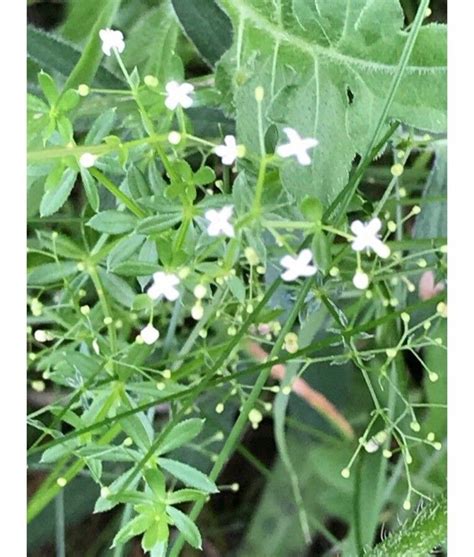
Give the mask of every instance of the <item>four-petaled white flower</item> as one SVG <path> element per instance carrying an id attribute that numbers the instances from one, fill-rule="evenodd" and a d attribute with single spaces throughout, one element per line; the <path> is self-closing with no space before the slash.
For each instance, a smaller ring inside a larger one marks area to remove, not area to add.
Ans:
<path id="1" fill-rule="evenodd" d="M 316 147 L 319 143 L 315 138 L 302 138 L 297 131 L 292 128 L 286 127 L 282 129 L 288 137 L 289 143 L 277 147 L 276 152 L 280 157 L 286 158 L 291 156 L 295 156 L 301 165 L 306 166 L 311 163 L 311 159 L 307 152 L 308 149 Z"/>
<path id="2" fill-rule="evenodd" d="M 295 257 L 288 255 L 284 256 L 280 261 L 281 265 L 287 269 L 280 275 L 284 281 L 293 281 L 300 277 L 306 277 L 313 276 L 317 271 L 317 267 L 310 264 L 312 257 L 312 252 L 308 249 L 304 249 Z"/>
<path id="3" fill-rule="evenodd" d="M 141 339 L 143 340 L 145 344 L 150 345 L 154 344 L 158 339 L 160 335 L 159 331 L 150 323 L 148 325 L 141 330 L 140 335 Z"/>
<path id="4" fill-rule="evenodd" d="M 232 135 L 226 135 L 224 139 L 224 144 L 217 146 L 214 151 L 221 159 L 223 164 L 228 165 L 232 165 L 237 158 L 239 153 L 239 149 L 236 142 L 236 138 Z"/>
<path id="5" fill-rule="evenodd" d="M 192 98 L 189 96 L 194 90 L 193 84 L 185 83 L 180 84 L 176 81 L 171 81 L 166 84 L 166 88 L 167 96 L 165 100 L 166 107 L 170 110 L 175 110 L 179 106 L 186 109 L 192 106 L 193 102 Z"/>
<path id="6" fill-rule="evenodd" d="M 381 241 L 378 234 L 382 226 L 382 222 L 378 218 L 374 218 L 369 221 L 370 222 L 364 223 L 358 220 L 354 221 L 351 225 L 351 230 L 355 236 L 351 246 L 355 251 L 372 250 L 380 257 L 386 259 L 390 254 L 390 248 Z"/>
<path id="7" fill-rule="evenodd" d="M 204 216 L 209 222 L 207 229 L 208 236 L 215 236 L 224 235 L 232 238 L 235 236 L 234 227 L 229 221 L 233 213 L 233 205 L 228 205 L 219 210 L 211 209 L 207 210 Z"/>
<path id="8" fill-rule="evenodd" d="M 90 168 L 94 166 L 97 159 L 97 156 L 94 155 L 90 153 L 86 152 L 81 155 L 79 161 L 80 165 L 84 168 Z"/>
<path id="9" fill-rule="evenodd" d="M 107 28 L 100 30 L 99 35 L 102 42 L 102 50 L 105 55 L 110 56 L 114 48 L 118 53 L 122 53 L 125 47 L 124 37 L 121 31 Z"/>
<path id="10" fill-rule="evenodd" d="M 170 301 L 176 301 L 179 296 L 179 292 L 176 286 L 181 282 L 178 276 L 172 273 L 168 273 L 159 271 L 159 272 L 154 273 L 153 278 L 154 279 L 153 283 L 147 291 L 148 296 L 152 299 L 155 300 L 161 296 L 163 296 Z"/>

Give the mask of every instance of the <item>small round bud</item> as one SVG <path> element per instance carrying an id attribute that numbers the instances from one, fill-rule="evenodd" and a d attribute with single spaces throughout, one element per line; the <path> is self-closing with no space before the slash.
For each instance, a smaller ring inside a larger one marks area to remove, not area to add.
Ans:
<path id="1" fill-rule="evenodd" d="M 446 318 L 447 318 L 447 304 L 444 302 L 439 302 L 436 307 L 437 312 L 441 317 Z"/>
<path id="2" fill-rule="evenodd" d="M 410 428 L 415 432 L 419 432 L 421 429 L 421 428 L 420 424 L 416 421 L 412 421 L 410 424 Z"/>
<path id="3" fill-rule="evenodd" d="M 405 460 L 408 465 L 412 464 L 413 460 L 413 459 L 410 453 L 407 451 L 405 455 Z"/>
<path id="4" fill-rule="evenodd" d="M 429 379 L 431 382 L 435 382 L 438 381 L 439 377 L 437 373 L 433 372 L 429 372 Z"/>
<path id="5" fill-rule="evenodd" d="M 439 250 L 442 254 L 447 254 L 448 250 L 448 246 L 446 245 L 444 245 L 440 247 Z"/>
<path id="6" fill-rule="evenodd" d="M 423 258 L 421 258 L 417 260 L 417 265 L 421 268 L 425 268 L 427 265 L 427 261 Z"/>
<path id="7" fill-rule="evenodd" d="M 249 264 L 249 265 L 254 266 L 258 265 L 259 261 L 259 258 L 257 252 L 251 247 L 246 247 L 244 251 L 245 258 L 246 258 Z"/>
<path id="8" fill-rule="evenodd" d="M 400 301 L 396 298 L 391 298 L 389 302 L 392 307 L 394 307 L 398 306 L 399 302 Z"/>
<path id="9" fill-rule="evenodd" d="M 88 96 L 90 92 L 90 89 L 88 85 L 84 84 L 80 84 L 78 87 L 78 94 L 83 97 Z"/>
<path id="10" fill-rule="evenodd" d="M 146 75 L 144 78 L 144 84 L 151 88 L 155 88 L 159 85 L 159 81 L 156 76 L 150 75 Z"/>
<path id="11" fill-rule="evenodd" d="M 396 177 L 398 177 L 402 175 L 404 170 L 403 164 L 397 163 L 391 167 L 391 174 Z"/>
<path id="12" fill-rule="evenodd" d="M 281 389 L 281 393 L 286 396 L 287 396 L 291 393 L 292 389 L 291 386 L 286 386 L 282 388 Z"/>
<path id="13" fill-rule="evenodd" d="M 43 304 L 36 298 L 35 298 L 31 300 L 30 305 L 31 311 L 33 316 L 39 316 L 42 314 L 43 308 Z"/>
<path id="14" fill-rule="evenodd" d="M 57 485 L 62 488 L 64 488 L 66 486 L 67 482 L 66 478 L 62 477 L 59 477 L 56 481 Z"/>
<path id="15" fill-rule="evenodd" d="M 123 445 L 127 447 L 129 447 L 133 445 L 133 439 L 130 437 L 126 437 L 123 442 Z"/>
<path id="16" fill-rule="evenodd" d="M 201 329 L 198 334 L 199 334 L 199 337 L 203 339 L 207 338 L 208 334 L 207 330 L 203 329 Z"/>
<path id="17" fill-rule="evenodd" d="M 395 232 L 397 228 L 397 224 L 392 220 L 391 220 L 387 223 L 387 227 L 390 232 Z"/>
<path id="18" fill-rule="evenodd" d="M 424 322 L 423 325 L 424 330 L 427 331 L 431 328 L 431 322 L 428 320 Z"/>
<path id="19" fill-rule="evenodd" d="M 435 440 L 435 436 L 434 432 L 429 432 L 426 437 L 429 442 L 433 442 Z"/>
<path id="20" fill-rule="evenodd" d="M 402 312 L 401 317 L 402 321 L 407 324 L 410 322 L 410 318 L 411 319 L 409 314 L 405 312 Z"/>
<path id="21" fill-rule="evenodd" d="M 197 300 L 195 304 L 193 306 L 191 310 L 191 316 L 192 316 L 194 320 L 198 321 L 202 318 L 204 313 L 204 309 L 200 300 Z"/>
<path id="22" fill-rule="evenodd" d="M 409 510 L 411 509 L 411 503 L 409 499 L 406 499 L 403 504 L 403 509 L 408 511 Z"/>
<path id="23" fill-rule="evenodd" d="M 240 487 L 238 483 L 232 483 L 230 487 L 233 492 L 235 492 L 239 491 Z"/>
<path id="24" fill-rule="evenodd" d="M 400 198 L 405 198 L 407 196 L 407 192 L 405 188 L 404 187 L 400 187 L 399 190 L 399 194 Z"/>
<path id="25" fill-rule="evenodd" d="M 44 392 L 46 386 L 45 385 L 44 381 L 40 380 L 34 380 L 36 381 L 32 381 L 31 386 L 32 389 L 37 392 Z"/>
<path id="26" fill-rule="evenodd" d="M 431 8 L 427 7 L 429 8 L 426 8 L 424 16 L 425 18 L 429 18 L 432 14 L 432 12 Z M 429 135 L 428 137 L 431 139 L 431 138 Z"/>
<path id="27" fill-rule="evenodd" d="M 34 338 L 37 342 L 44 343 L 49 341 L 53 339 L 52 335 L 47 331 L 40 329 L 39 329 L 34 332 Z"/>
<path id="28" fill-rule="evenodd" d="M 369 300 L 373 298 L 373 292 L 369 290 L 368 289 L 365 293 L 365 298 Z"/>
<path id="29" fill-rule="evenodd" d="M 264 266 L 260 265 L 256 267 L 256 269 L 257 273 L 262 275 L 265 274 L 266 270 Z"/>
<path id="30" fill-rule="evenodd" d="M 246 153 L 246 147 L 243 145 L 237 145 L 237 157 L 240 158 L 241 158 L 245 157 Z"/>
<path id="31" fill-rule="evenodd" d="M 264 405 L 265 411 L 269 412 L 271 411 L 273 406 L 272 403 L 268 402 L 265 402 Z"/>
<path id="32" fill-rule="evenodd" d="M 253 408 L 249 413 L 248 416 L 249 421 L 257 424 L 261 422 L 263 418 L 262 413 L 257 409 Z"/>
<path id="33" fill-rule="evenodd" d="M 346 479 L 348 479 L 350 476 L 350 470 L 348 468 L 344 468 L 341 472 L 341 476 Z"/>
<path id="34" fill-rule="evenodd" d="M 97 158 L 98 157 L 90 153 L 84 153 L 80 156 L 79 160 L 79 164 L 84 168 L 90 168 L 94 166 L 96 162 Z"/>
<path id="35" fill-rule="evenodd" d="M 162 391 L 164 390 L 166 386 L 164 382 L 157 382 L 156 385 L 156 387 L 158 391 Z"/>
<path id="36" fill-rule="evenodd" d="M 393 454 L 390 450 L 386 449 L 384 449 L 382 453 L 384 457 L 388 459 L 389 458 L 391 458 Z"/>
<path id="37" fill-rule="evenodd" d="M 295 333 L 291 332 L 285 335 L 284 340 L 284 349 L 288 352 L 292 354 L 298 351 L 298 337 Z"/>
<path id="38" fill-rule="evenodd" d="M 368 288 L 369 284 L 369 278 L 367 274 L 362 271 L 358 270 L 357 270 L 354 276 L 352 281 L 355 287 L 358 289 L 364 290 Z"/>
<path id="39" fill-rule="evenodd" d="M 172 374 L 170 369 L 164 369 L 162 373 L 163 378 L 168 379 L 170 379 Z"/>
<path id="40" fill-rule="evenodd" d="M 421 213 L 421 207 L 417 205 L 416 205 L 412 207 L 411 214 L 414 215 L 419 215 L 417 214 Z"/>
<path id="41" fill-rule="evenodd" d="M 173 145 L 178 145 L 181 141 L 182 137 L 180 133 L 176 131 L 171 131 L 168 135 L 168 142 Z"/>
<path id="42" fill-rule="evenodd" d="M 224 410 L 224 404 L 222 403 L 218 403 L 215 408 L 215 412 L 218 414 L 222 414 Z"/>
<path id="43" fill-rule="evenodd" d="M 205 286 L 201 284 L 198 284 L 194 289 L 193 291 L 194 295 L 197 299 L 202 299 L 206 296 L 207 292 L 207 290 Z"/>
<path id="44" fill-rule="evenodd" d="M 85 264 L 81 262 L 77 263 L 76 267 L 78 271 L 83 272 L 85 269 Z"/>
<path id="45" fill-rule="evenodd" d="M 264 97 L 264 91 L 263 87 L 259 86 L 257 86 L 255 90 L 255 98 L 257 102 L 262 102 Z"/>
<path id="46" fill-rule="evenodd" d="M 100 497 L 106 499 L 110 494 L 111 493 L 109 488 L 105 486 L 103 486 L 100 491 Z"/>
<path id="47" fill-rule="evenodd" d="M 189 267 L 182 267 L 178 272 L 178 277 L 182 280 L 186 279 L 189 275 L 191 271 Z"/>
<path id="48" fill-rule="evenodd" d="M 237 332 L 237 330 L 235 326 L 230 326 L 227 330 L 227 334 L 230 336 L 235 336 Z"/>
<path id="49" fill-rule="evenodd" d="M 143 328 L 140 332 L 140 336 L 144 343 L 148 345 L 152 345 L 159 339 L 160 335 L 159 330 L 154 327 L 150 322 L 148 325 Z"/>
<path id="50" fill-rule="evenodd" d="M 248 314 L 252 314 L 254 310 L 254 308 L 253 304 L 248 304 L 246 307 L 246 311 Z"/>
<path id="51" fill-rule="evenodd" d="M 333 266 L 329 271 L 329 275 L 334 278 L 338 276 L 340 272 L 339 268 L 335 266 Z"/>
<path id="52" fill-rule="evenodd" d="M 98 355 L 100 354 L 100 348 L 97 339 L 93 339 L 92 344 L 92 348 L 94 352 Z"/>
<path id="53" fill-rule="evenodd" d="M 435 442 L 433 445 L 434 449 L 438 451 L 440 451 L 442 447 L 442 444 L 439 442 Z"/>
<path id="54" fill-rule="evenodd" d="M 387 349 L 386 350 L 386 354 L 388 358 L 392 359 L 396 357 L 397 353 L 398 352 L 396 348 L 389 348 Z"/>

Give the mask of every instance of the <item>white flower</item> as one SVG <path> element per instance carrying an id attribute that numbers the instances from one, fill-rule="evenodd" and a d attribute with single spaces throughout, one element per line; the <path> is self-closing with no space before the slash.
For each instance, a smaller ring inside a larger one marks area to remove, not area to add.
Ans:
<path id="1" fill-rule="evenodd" d="M 379 449 L 380 445 L 375 438 L 376 437 L 373 437 L 366 442 L 365 441 L 364 447 L 367 453 L 374 453 Z"/>
<path id="2" fill-rule="evenodd" d="M 295 257 L 288 255 L 284 256 L 280 261 L 281 265 L 287 269 L 280 275 L 284 281 L 293 281 L 300 277 L 306 277 L 313 276 L 317 271 L 317 267 L 309 264 L 312 259 L 312 252 L 308 249 L 304 249 Z"/>
<path id="3" fill-rule="evenodd" d="M 230 218 L 233 212 L 233 206 L 229 205 L 230 206 L 225 206 L 220 210 L 211 209 L 206 211 L 204 216 L 209 222 L 207 229 L 208 236 L 213 236 L 224 235 L 230 237 L 234 237 L 235 234 L 233 225 L 229 221 Z"/>
<path id="4" fill-rule="evenodd" d="M 39 329 L 34 332 L 34 337 L 36 341 L 42 343 L 50 341 L 54 338 L 49 332 L 44 330 Z"/>
<path id="5" fill-rule="evenodd" d="M 217 146 L 214 151 L 222 160 L 222 163 L 226 165 L 232 165 L 237 158 L 239 153 L 239 149 L 236 142 L 236 138 L 232 135 L 226 135 L 224 139 L 224 144 Z"/>
<path id="6" fill-rule="evenodd" d="M 300 164 L 306 166 L 312 162 L 307 152 L 308 149 L 315 147 L 319 144 L 318 140 L 311 138 L 301 138 L 297 131 L 291 128 L 287 127 L 283 129 L 289 139 L 289 143 L 277 147 L 276 152 L 280 157 L 286 158 L 291 156 L 295 156 Z"/>
<path id="7" fill-rule="evenodd" d="M 98 157 L 90 153 L 86 152 L 81 155 L 79 161 L 80 165 L 85 168 L 89 168 L 93 167 Z"/>
<path id="8" fill-rule="evenodd" d="M 362 290 L 366 289 L 369 285 L 369 278 L 367 274 L 360 270 L 357 270 L 353 278 L 353 283 L 355 287 Z"/>
<path id="9" fill-rule="evenodd" d="M 165 102 L 166 107 L 171 110 L 175 110 L 179 106 L 187 109 L 193 105 L 193 101 L 189 95 L 194 91 L 193 85 L 186 83 L 179 84 L 179 83 L 175 81 L 171 81 L 166 84 L 166 88 L 167 96 Z"/>
<path id="10" fill-rule="evenodd" d="M 140 331 L 140 336 L 145 343 L 145 344 L 150 345 L 154 344 L 158 339 L 160 335 L 159 331 L 150 323 Z"/>
<path id="11" fill-rule="evenodd" d="M 180 133 L 176 131 L 171 131 L 168 135 L 168 140 L 170 144 L 174 145 L 178 145 L 181 141 L 182 137 Z"/>
<path id="12" fill-rule="evenodd" d="M 102 50 L 105 55 L 110 56 L 114 48 L 118 53 L 122 53 L 125 47 L 124 37 L 121 31 L 107 28 L 100 30 L 99 35 L 102 42 Z"/>
<path id="13" fill-rule="evenodd" d="M 351 230 L 355 236 L 355 238 L 352 243 L 352 248 L 358 252 L 365 249 L 372 250 L 380 257 L 386 259 L 390 254 L 390 248 L 381 241 L 378 234 L 382 226 L 382 222 L 377 218 L 373 218 L 368 223 L 363 223 L 358 220 L 354 221 L 351 225 Z"/>
<path id="14" fill-rule="evenodd" d="M 163 296 L 170 301 L 174 301 L 178 299 L 179 295 L 179 292 L 176 287 L 180 282 L 179 278 L 176 274 L 161 272 L 156 272 L 153 276 L 154 281 L 150 288 L 146 292 L 151 299 L 155 300 L 161 296 Z"/>

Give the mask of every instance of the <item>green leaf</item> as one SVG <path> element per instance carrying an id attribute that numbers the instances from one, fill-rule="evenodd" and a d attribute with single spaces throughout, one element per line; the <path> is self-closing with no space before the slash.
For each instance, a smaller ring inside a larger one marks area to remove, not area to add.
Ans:
<path id="1" fill-rule="evenodd" d="M 87 134 L 84 141 L 84 144 L 89 145 L 99 144 L 106 136 L 108 136 L 114 127 L 116 119 L 116 108 L 115 107 L 105 111 L 95 120 Z"/>
<path id="2" fill-rule="evenodd" d="M 33 285 L 43 285 L 52 284 L 79 272 L 77 267 L 77 263 L 73 261 L 63 261 L 65 262 L 48 263 L 34 267 L 28 275 L 28 284 Z"/>
<path id="3" fill-rule="evenodd" d="M 171 506 L 166 506 L 166 512 L 173 521 L 178 530 L 182 533 L 187 542 L 193 547 L 198 549 L 202 549 L 202 541 L 200 533 L 197 527 L 191 519 L 185 514 L 179 510 Z"/>
<path id="4" fill-rule="evenodd" d="M 402 525 L 398 531 L 388 536 L 383 542 L 379 544 L 372 550 L 364 554 L 367 557 L 404 557 L 409 555 L 418 556 L 423 556 L 430 555 L 432 550 L 445 541 L 447 536 L 447 502 L 446 495 L 443 494 L 425 506 L 412 518 Z"/>
<path id="5" fill-rule="evenodd" d="M 34 61 L 45 71 L 50 73 L 57 72 L 63 76 L 68 77 L 81 57 L 81 50 L 57 36 L 49 33 L 46 33 L 32 26 L 28 26 L 27 33 L 27 50 L 28 58 Z M 94 83 L 99 86 L 105 87 L 118 88 L 123 87 L 123 81 L 101 65 L 97 71 Z M 69 87 L 73 86 L 69 83 Z"/>
<path id="6" fill-rule="evenodd" d="M 78 93 L 75 89 L 67 89 L 61 96 L 57 105 L 58 110 L 63 112 L 67 112 L 71 110 L 77 106 L 80 100 L 80 97 Z"/>
<path id="7" fill-rule="evenodd" d="M 162 82 L 173 77 L 181 77 L 173 75 L 174 61 L 176 57 L 175 52 L 179 35 L 179 28 L 169 0 L 165 0 L 159 7 L 150 9 L 142 15 L 130 30 L 126 48 L 123 54 L 124 63 L 129 66 L 136 65 L 143 76 L 149 74 L 155 76 Z"/>
<path id="8" fill-rule="evenodd" d="M 107 259 L 107 269 L 113 271 L 121 263 L 130 259 L 132 255 L 136 253 L 143 243 L 146 236 L 135 234 L 120 239 L 111 251 Z"/>
<path id="9" fill-rule="evenodd" d="M 64 204 L 68 198 L 74 186 L 77 175 L 76 171 L 68 168 L 63 173 L 59 183 L 56 184 L 48 189 L 43 196 L 40 205 L 40 215 L 43 217 L 50 216 L 59 210 Z"/>
<path id="10" fill-rule="evenodd" d="M 163 214 L 150 217 L 146 218 L 140 221 L 141 222 L 137 225 L 136 232 L 144 234 L 153 234 L 162 232 L 171 228 L 182 221 L 182 214 Z"/>
<path id="11" fill-rule="evenodd" d="M 219 63 L 219 81 L 223 95 L 233 94 L 239 142 L 245 144 L 249 152 L 259 152 L 259 138 L 255 87 L 262 86 L 265 92 L 263 103 L 264 133 L 273 122 L 280 128 L 280 144 L 288 142 L 282 127 L 289 126 L 297 130 L 302 137 L 318 138 L 319 146 L 309 151 L 312 161 L 310 166 L 300 166 L 293 157 L 282 161 L 281 175 L 284 188 L 299 200 L 308 195 L 317 196 L 325 206 L 345 186 L 355 153 L 364 154 L 371 140 L 384 106 L 408 33 L 403 30 L 403 13 L 398 0 L 375 2 L 371 0 L 320 0 L 316 3 L 300 0 L 283 0 L 276 2 L 261 0 L 219 0 L 219 4 L 226 10 L 234 25 L 234 44 Z M 446 131 L 446 29 L 444 25 L 430 24 L 421 28 L 410 59 L 388 114 L 388 119 L 398 119 L 408 125 L 437 132 Z"/>
<path id="12" fill-rule="evenodd" d="M 202 166 L 194 175 L 193 181 L 197 185 L 205 185 L 215 181 L 216 177 L 213 169 L 207 166 Z"/>
<path id="13" fill-rule="evenodd" d="M 208 495 L 198 490 L 192 489 L 181 489 L 168 494 L 167 498 L 167 502 L 172 505 L 187 502 L 194 501 L 198 501 L 202 499 Z"/>
<path id="14" fill-rule="evenodd" d="M 95 180 L 86 168 L 81 168 L 80 172 L 82 181 L 87 199 L 90 205 L 94 212 L 98 212 L 100 204 L 100 199 L 98 189 Z"/>
<path id="15" fill-rule="evenodd" d="M 118 302 L 129 309 L 132 307 L 136 294 L 136 293 L 127 282 L 115 274 L 111 273 L 99 268 L 99 273 L 105 290 Z"/>
<path id="16" fill-rule="evenodd" d="M 148 529 L 145 534 L 142 540 L 142 547 L 145 551 L 149 551 L 153 549 L 158 544 L 165 542 L 168 538 L 169 534 L 169 530 L 167 522 L 164 515 L 160 519 L 155 521 Z"/>
<path id="17" fill-rule="evenodd" d="M 114 210 L 108 210 L 99 213 L 92 217 L 87 223 L 88 226 L 100 232 L 111 234 L 120 234 L 132 231 L 135 227 L 137 219 L 134 215 Z"/>
<path id="18" fill-rule="evenodd" d="M 112 547 L 123 544 L 132 538 L 142 533 L 153 523 L 154 519 L 153 515 L 138 515 L 124 526 L 119 531 L 115 536 L 113 540 Z"/>
<path id="19" fill-rule="evenodd" d="M 246 292 L 244 283 L 239 277 L 231 275 L 228 280 L 227 283 L 232 293 L 239 302 L 242 303 L 245 301 L 245 296 Z"/>
<path id="20" fill-rule="evenodd" d="M 232 26 L 230 21 L 226 14 L 221 10 L 214 0 L 171 0 L 174 8 L 184 32 L 193 43 L 204 60 L 211 66 L 215 65 L 216 63 L 231 45 L 232 41 Z"/>
<path id="21" fill-rule="evenodd" d="M 207 476 L 200 471 L 186 464 L 167 458 L 159 458 L 158 463 L 162 468 L 181 481 L 186 485 L 203 491 L 209 493 L 217 493 L 218 491 L 217 487 L 214 482 L 210 480 Z"/>
<path id="22" fill-rule="evenodd" d="M 46 73 L 42 71 L 38 75 L 38 80 L 42 91 L 50 106 L 53 106 L 56 102 L 59 96 L 59 92 L 55 83 L 51 76 Z"/>
<path id="23" fill-rule="evenodd" d="M 133 261 L 124 262 L 117 265 L 114 269 L 115 272 L 121 275 L 128 276 L 149 276 L 156 272 L 157 272 L 158 268 L 157 264 L 150 263 L 144 262 L 137 260 L 131 260 Z"/>
<path id="24" fill-rule="evenodd" d="M 78 43 L 86 39 L 99 16 L 103 8 L 103 3 L 95 0 L 82 0 L 78 1 L 71 1 L 66 4 L 67 13 L 65 22 L 61 30 L 61 34 L 68 40 Z"/>
<path id="25" fill-rule="evenodd" d="M 145 470 L 144 475 L 147 483 L 153 492 L 154 495 L 159 499 L 164 498 L 166 493 L 166 484 L 164 475 L 160 471 L 155 468 L 149 468 Z"/>
<path id="26" fill-rule="evenodd" d="M 187 443 L 193 439 L 202 431 L 204 420 L 193 418 L 191 419 L 185 420 L 177 424 L 168 434 L 160 444 L 157 449 L 157 453 L 158 455 L 167 453 Z"/>

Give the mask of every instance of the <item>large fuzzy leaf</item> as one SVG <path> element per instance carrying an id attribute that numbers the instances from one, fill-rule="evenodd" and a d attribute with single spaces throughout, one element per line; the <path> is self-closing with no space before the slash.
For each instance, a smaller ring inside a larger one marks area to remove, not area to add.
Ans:
<path id="1" fill-rule="evenodd" d="M 257 108 L 254 96 L 256 85 L 265 87 L 264 124 L 267 129 L 272 122 L 296 128 L 303 136 L 317 138 L 321 144 L 312 152 L 312 164 L 305 168 L 292 161 L 285 161 L 282 173 L 283 184 L 290 193 L 300 199 L 307 194 L 316 195 L 325 203 L 333 199 L 346 183 L 350 167 L 356 153 L 363 154 L 375 130 L 408 35 L 403 29 L 403 12 L 398 0 L 219 0 L 219 5 L 229 14 L 234 26 L 234 44 L 220 62 L 220 82 L 224 95 L 233 94 L 239 140 L 254 152 L 258 152 Z M 446 128 L 445 108 L 446 100 L 446 27 L 432 23 L 420 29 L 412 54 L 389 112 L 388 117 L 425 130 L 442 133 Z"/>

